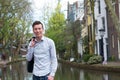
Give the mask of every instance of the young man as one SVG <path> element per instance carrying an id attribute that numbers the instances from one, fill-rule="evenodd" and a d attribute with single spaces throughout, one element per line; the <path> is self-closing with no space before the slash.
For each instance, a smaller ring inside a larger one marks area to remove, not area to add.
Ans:
<path id="1" fill-rule="evenodd" d="M 34 55 L 34 60 L 33 75 L 33 80 L 54 80 L 54 76 L 57 69 L 57 66 L 58 62 L 57 64 L 56 50 L 55 45 L 53 40 L 49 38 L 44 36 L 44 29 L 43 24 L 39 21 L 35 21 L 32 26 L 35 37 L 35 39 L 32 39 L 28 47 L 28 51 L 26 57 L 27 60 L 30 61 Z"/>

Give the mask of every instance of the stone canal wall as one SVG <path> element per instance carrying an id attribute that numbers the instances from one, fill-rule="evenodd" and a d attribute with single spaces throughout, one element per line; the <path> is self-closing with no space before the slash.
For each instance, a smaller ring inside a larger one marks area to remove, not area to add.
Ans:
<path id="1" fill-rule="evenodd" d="M 91 64 L 85 64 L 73 62 L 68 61 L 64 60 L 58 60 L 59 62 L 64 64 L 69 65 L 73 67 L 84 69 L 96 70 L 103 71 L 117 72 L 120 72 L 120 62 L 107 62 L 107 64 L 95 64 L 89 65 Z"/>

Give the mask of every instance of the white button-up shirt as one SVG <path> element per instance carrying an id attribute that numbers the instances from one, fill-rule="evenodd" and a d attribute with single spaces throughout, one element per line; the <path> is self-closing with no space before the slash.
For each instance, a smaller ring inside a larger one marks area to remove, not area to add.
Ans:
<path id="1" fill-rule="evenodd" d="M 44 76 L 49 73 L 50 73 L 51 76 L 54 76 L 57 69 L 58 61 L 57 63 L 56 50 L 55 45 L 53 40 L 44 36 L 43 36 L 41 40 L 42 41 L 37 42 L 37 40 L 34 47 L 32 47 L 28 46 L 28 50 L 27 53 L 26 58 L 29 62 L 31 60 L 33 55 L 34 55 L 34 63 L 33 74 L 37 76 Z M 31 42 L 30 43 L 31 45 Z"/>

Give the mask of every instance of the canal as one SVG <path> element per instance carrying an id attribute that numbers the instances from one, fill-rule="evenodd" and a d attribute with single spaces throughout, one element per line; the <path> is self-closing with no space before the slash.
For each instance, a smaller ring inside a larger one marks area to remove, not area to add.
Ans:
<path id="1" fill-rule="evenodd" d="M 95 71 L 91 70 L 87 70 L 75 68 L 69 66 L 64 64 L 61 64 L 59 63 L 58 69 L 56 73 L 55 80 L 120 80 L 120 73 L 108 72 Z M 0 80 L 32 80 L 32 75 L 31 73 L 27 73 L 26 68 L 26 61 L 22 61 L 24 62 L 13 63 L 15 64 L 5 66 L 1 68 L 0 69 Z"/>

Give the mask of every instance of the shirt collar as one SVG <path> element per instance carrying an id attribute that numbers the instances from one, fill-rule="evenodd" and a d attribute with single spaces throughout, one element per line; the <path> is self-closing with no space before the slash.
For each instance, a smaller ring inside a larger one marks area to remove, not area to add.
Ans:
<path id="1" fill-rule="evenodd" d="M 45 38 L 46 37 L 42 36 L 41 40 L 42 42 Z"/>
<path id="2" fill-rule="evenodd" d="M 40 41 L 35 40 L 35 42 L 40 42 L 45 40 L 45 37 L 43 35 Z"/>

